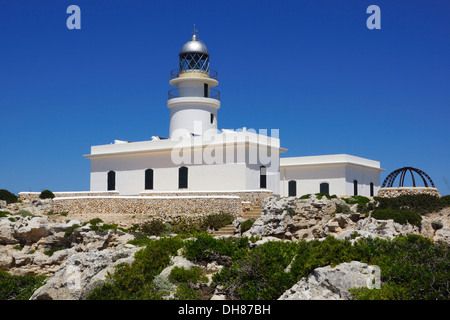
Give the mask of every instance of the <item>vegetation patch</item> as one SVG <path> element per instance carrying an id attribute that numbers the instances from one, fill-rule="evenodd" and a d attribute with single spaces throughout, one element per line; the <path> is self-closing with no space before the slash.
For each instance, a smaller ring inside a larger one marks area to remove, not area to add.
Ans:
<path id="1" fill-rule="evenodd" d="M 135 254 L 135 260 L 131 265 L 125 264 L 119 264 L 116 268 L 114 274 L 108 274 L 109 281 L 100 287 L 95 288 L 87 298 L 93 300 L 146 300 L 161 299 L 167 292 L 159 290 L 154 281 L 155 276 L 159 275 L 163 269 L 170 265 L 170 256 L 176 255 L 178 249 L 183 246 L 183 242 L 180 237 L 175 237 L 171 238 L 164 238 L 149 242 L 146 247 Z"/>
<path id="2" fill-rule="evenodd" d="M 248 219 L 243 222 L 242 223 L 240 226 L 240 230 L 242 233 L 248 231 L 253 225 L 256 220 L 257 219 L 252 218 L 250 219 Z"/>
<path id="3" fill-rule="evenodd" d="M 14 194 L 10 192 L 9 191 L 4 189 L 0 189 L 0 200 L 6 201 L 8 203 L 6 204 L 14 203 L 18 202 L 18 197 Z"/>
<path id="4" fill-rule="evenodd" d="M 52 191 L 48 190 L 45 190 L 41 192 L 39 196 L 40 199 L 51 199 L 55 198 L 55 196 Z"/>
<path id="5" fill-rule="evenodd" d="M 409 223 L 416 226 L 420 227 L 422 219 L 421 215 L 415 212 L 403 210 L 382 209 L 378 209 L 373 211 L 371 217 L 372 217 L 378 220 L 387 220 L 391 219 L 398 223 L 403 224 L 403 225 Z"/>
<path id="6" fill-rule="evenodd" d="M 349 240 L 339 240 L 333 237 L 328 237 L 321 241 L 317 240 L 293 242 L 289 241 L 272 241 L 253 248 L 249 246 L 250 242 L 248 238 L 215 238 L 208 234 L 202 234 L 193 239 L 183 241 L 181 237 L 164 238 L 149 242 L 145 248 L 135 254 L 135 260 L 132 265 L 123 264 L 117 267 L 115 273 L 110 275 L 107 283 L 93 291 L 88 299 L 162 299 L 163 295 L 174 288 L 173 283 L 177 285 L 175 299 L 205 299 L 211 296 L 201 294 L 206 285 L 200 268 L 196 267 L 189 270 L 174 268 L 169 277 L 169 281 L 154 277 L 170 264 L 170 256 L 176 255 L 181 247 L 185 257 L 201 265 L 214 261 L 225 266 L 220 272 L 214 275 L 212 287 L 222 285 L 229 298 L 254 300 L 261 299 L 277 299 L 302 278 L 307 276 L 316 268 L 329 265 L 334 266 L 343 262 L 358 261 L 379 266 L 381 270 L 381 289 L 373 289 L 361 288 L 352 290 L 355 299 L 412 299 L 447 300 L 450 277 L 450 253 L 449 246 L 443 243 L 435 243 L 426 238 L 416 235 L 401 236 L 392 240 L 361 238 L 352 244 Z"/>
<path id="7" fill-rule="evenodd" d="M 377 197 L 373 198 L 378 202 L 378 209 L 406 210 L 413 211 L 418 213 L 422 215 L 436 211 L 441 210 L 442 208 L 450 206 L 450 196 L 438 197 L 426 194 L 418 194 L 416 195 L 403 195 L 396 197 L 391 198 Z"/>
<path id="8" fill-rule="evenodd" d="M 0 300 L 28 300 L 32 296 L 33 292 L 45 283 L 46 277 L 44 276 L 19 276 L 11 275 L 5 271 L 0 270 Z"/>

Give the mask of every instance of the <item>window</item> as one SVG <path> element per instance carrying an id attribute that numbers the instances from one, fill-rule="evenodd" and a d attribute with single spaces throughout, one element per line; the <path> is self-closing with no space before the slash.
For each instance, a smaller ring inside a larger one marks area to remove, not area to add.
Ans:
<path id="1" fill-rule="evenodd" d="M 267 183 L 266 168 L 265 166 L 261 166 L 260 169 L 260 188 L 267 188 Z"/>
<path id="2" fill-rule="evenodd" d="M 214 120 L 214 115 L 212 112 L 210 115 L 210 123 L 213 124 Z"/>
<path id="3" fill-rule="evenodd" d="M 204 84 L 204 97 L 209 97 L 209 88 L 208 84 Z"/>
<path id="4" fill-rule="evenodd" d="M 153 169 L 149 169 L 145 170 L 145 190 L 152 190 L 153 188 Z"/>
<path id="5" fill-rule="evenodd" d="M 180 167 L 179 170 L 179 188 L 188 188 L 188 168 L 186 167 Z"/>
<path id="6" fill-rule="evenodd" d="M 297 194 L 296 185 L 297 187 L 297 182 L 294 180 L 292 180 L 288 182 L 288 196 L 296 196 Z"/>
<path id="7" fill-rule="evenodd" d="M 356 180 L 353 181 L 354 189 L 354 194 L 355 196 L 358 195 L 358 181 Z"/>
<path id="8" fill-rule="evenodd" d="M 116 178 L 116 173 L 113 171 L 109 171 L 107 174 L 107 189 L 108 191 L 112 191 L 115 190 Z"/>
<path id="9" fill-rule="evenodd" d="M 325 194 L 329 194 L 329 183 L 323 182 L 325 183 L 321 183 L 320 185 L 320 189 L 319 192 Z"/>
<path id="10" fill-rule="evenodd" d="M 370 186 L 370 196 L 373 197 L 374 195 L 374 185 L 371 181 Z"/>

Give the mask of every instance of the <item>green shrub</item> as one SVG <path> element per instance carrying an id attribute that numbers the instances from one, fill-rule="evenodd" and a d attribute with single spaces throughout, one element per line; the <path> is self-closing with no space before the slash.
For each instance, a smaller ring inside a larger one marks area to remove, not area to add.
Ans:
<path id="1" fill-rule="evenodd" d="M 204 223 L 206 228 L 211 228 L 215 230 L 217 230 L 223 227 L 232 223 L 234 219 L 233 215 L 226 213 L 212 213 L 205 217 L 203 224 Z"/>
<path id="2" fill-rule="evenodd" d="M 337 198 L 337 196 L 335 195 L 330 195 L 326 193 L 317 193 L 315 194 L 317 198 L 317 199 L 321 200 L 324 196 L 325 197 L 329 200 L 333 198 Z"/>
<path id="3" fill-rule="evenodd" d="M 257 219 L 252 218 L 250 219 L 248 219 L 243 222 L 242 223 L 240 226 L 240 230 L 242 233 L 248 231 L 253 225 L 256 220 Z"/>
<path id="4" fill-rule="evenodd" d="M 177 284 L 185 283 L 186 284 L 195 284 L 199 282 L 207 282 L 207 280 L 206 276 L 201 275 L 201 268 L 199 267 L 192 267 L 192 268 L 188 270 L 183 267 L 179 267 L 175 266 L 171 271 L 168 278 L 172 283 Z"/>
<path id="5" fill-rule="evenodd" d="M 181 283 L 177 288 L 174 297 L 179 300 L 198 300 L 200 299 L 198 291 L 187 285 L 188 284 Z"/>
<path id="6" fill-rule="evenodd" d="M 63 247 L 57 246 L 45 251 L 44 254 L 49 255 L 47 256 L 52 256 L 54 252 L 66 249 L 67 248 Z"/>
<path id="7" fill-rule="evenodd" d="M 26 210 L 22 210 L 18 211 L 15 215 L 19 215 L 23 217 L 25 217 L 29 216 L 34 217 L 34 215 L 28 211 Z"/>
<path id="8" fill-rule="evenodd" d="M 55 198 L 55 195 L 49 190 L 45 190 L 41 192 L 39 196 L 40 199 L 51 199 Z"/>
<path id="9" fill-rule="evenodd" d="M 324 241 L 314 240 L 308 242 L 304 241 L 299 242 L 296 255 L 291 266 L 291 272 L 294 280 L 298 281 L 303 277 L 308 276 L 315 268 L 330 265 L 334 266 L 343 262 L 349 262 L 353 260 L 357 260 L 359 257 L 358 251 L 352 246 L 350 241 L 346 240 L 339 240 L 333 237 L 329 236 Z"/>
<path id="10" fill-rule="evenodd" d="M 0 211 L 0 219 L 2 217 L 6 217 L 10 215 L 10 212 L 2 211 Z"/>
<path id="11" fill-rule="evenodd" d="M 391 240 L 365 238 L 358 241 L 355 245 L 355 249 L 359 251 L 361 261 L 380 266 L 382 284 L 381 289 L 356 289 L 354 293 L 356 299 L 422 300 L 448 300 L 448 291 L 450 275 L 450 248 L 447 244 L 440 242 L 435 243 L 429 239 L 418 235 L 401 236 Z"/>
<path id="12" fill-rule="evenodd" d="M 64 237 L 68 238 L 69 237 L 71 236 L 74 230 L 81 227 L 80 225 L 76 224 L 72 225 L 69 229 L 67 229 L 64 235 Z"/>
<path id="13" fill-rule="evenodd" d="M 185 243 L 185 251 L 184 256 L 189 259 L 195 262 L 210 262 L 215 261 L 227 265 L 234 258 L 244 255 L 248 249 L 249 243 L 248 238 L 245 237 L 236 239 L 232 238 L 215 238 L 208 234 L 203 234 L 192 240 L 187 240 Z"/>
<path id="14" fill-rule="evenodd" d="M 232 266 L 228 268 L 223 268 L 221 272 L 213 276 L 214 283 L 222 285 L 231 299 L 255 300 L 256 299 L 276 299 L 294 283 L 291 274 L 284 271 L 295 255 L 297 244 L 294 242 L 285 242 L 271 241 L 257 247 L 247 252 L 247 254 L 234 260 Z"/>
<path id="15" fill-rule="evenodd" d="M 382 209 L 378 209 L 373 211 L 371 217 L 380 220 L 387 220 L 391 219 L 398 223 L 403 224 L 409 223 L 420 227 L 422 219 L 421 215 L 415 212 L 403 210 Z"/>
<path id="16" fill-rule="evenodd" d="M 370 198 L 363 196 L 356 195 L 348 198 L 343 198 L 344 201 L 348 204 L 357 204 L 361 206 L 365 206 L 366 204 L 370 202 Z"/>
<path id="17" fill-rule="evenodd" d="M 19 276 L 11 275 L 5 271 L 0 270 L 0 300 L 29 300 L 34 291 L 45 283 L 46 276 Z"/>
<path id="18" fill-rule="evenodd" d="M 189 218 L 181 217 L 176 220 L 177 221 L 172 221 L 171 224 L 173 233 L 175 233 L 181 235 L 195 235 L 202 232 L 205 232 L 206 230 L 205 226 L 201 220 L 194 220 Z"/>
<path id="19" fill-rule="evenodd" d="M 442 209 L 444 207 L 448 206 L 447 198 L 442 199 L 442 198 L 426 194 L 418 194 L 416 195 L 402 195 L 397 197 L 391 198 L 377 197 L 373 198 L 379 203 L 378 208 L 379 209 L 408 210 L 416 212 L 423 215 L 428 213 Z"/>
<path id="20" fill-rule="evenodd" d="M 168 232 L 167 225 L 166 227 L 165 223 L 160 220 L 156 219 L 153 220 L 142 225 L 140 229 L 144 234 L 149 235 L 159 236 L 164 233 Z"/>
<path id="21" fill-rule="evenodd" d="M 450 195 L 445 195 L 447 196 L 442 196 L 441 199 L 441 203 L 444 205 L 442 206 L 449 207 L 450 205 Z"/>
<path id="22" fill-rule="evenodd" d="M 183 241 L 177 236 L 172 238 L 163 238 L 148 243 L 147 247 L 135 253 L 135 260 L 131 265 L 125 264 L 121 264 L 117 265 L 114 273 L 109 275 L 109 281 L 101 286 L 94 289 L 87 298 L 91 300 L 137 300 L 160 299 L 165 292 L 159 292 L 153 281 L 155 277 L 172 262 L 170 257 L 176 255 L 178 250 L 182 247 Z"/>
<path id="23" fill-rule="evenodd" d="M 336 204 L 336 208 L 334 213 L 338 213 L 351 214 L 352 212 L 349 206 L 345 204 L 338 204 L 340 203 Z"/>
<path id="24" fill-rule="evenodd" d="M 308 198 L 312 195 L 310 194 L 304 194 L 306 195 L 302 195 L 302 196 L 298 198 L 303 200 L 306 199 L 310 199 Z"/>
<path id="25" fill-rule="evenodd" d="M 14 194 L 10 192 L 9 191 L 4 189 L 0 189 L 0 200 L 3 200 L 7 202 L 7 204 L 14 203 L 18 202 L 18 197 Z"/>

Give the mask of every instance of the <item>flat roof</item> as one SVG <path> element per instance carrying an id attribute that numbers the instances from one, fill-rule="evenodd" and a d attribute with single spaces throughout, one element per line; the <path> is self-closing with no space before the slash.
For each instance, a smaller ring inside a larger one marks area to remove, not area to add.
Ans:
<path id="1" fill-rule="evenodd" d="M 289 167 L 310 166 L 333 165 L 355 165 L 379 170 L 380 171 L 386 171 L 380 167 L 380 162 L 356 156 L 345 154 L 334 154 L 332 155 L 304 156 L 302 157 L 288 157 L 280 158 L 280 167 L 283 168 Z"/>
<path id="2" fill-rule="evenodd" d="M 103 145 L 91 146 L 91 154 L 83 156 L 87 158 L 93 158 L 101 156 L 108 156 L 132 154 L 171 151 L 178 148 L 193 147 L 203 147 L 205 146 L 218 147 L 222 145 L 234 144 L 241 145 L 247 143 L 251 145 L 265 146 L 273 148 L 278 148 L 282 153 L 288 150 L 280 147 L 280 139 L 255 133 L 248 131 L 241 131 L 223 130 L 220 134 L 205 136 L 189 136 L 179 139 L 150 140 L 146 141 L 113 143 Z"/>

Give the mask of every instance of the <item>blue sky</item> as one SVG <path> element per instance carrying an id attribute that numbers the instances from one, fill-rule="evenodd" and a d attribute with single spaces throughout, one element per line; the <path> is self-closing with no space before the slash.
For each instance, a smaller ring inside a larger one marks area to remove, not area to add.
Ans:
<path id="1" fill-rule="evenodd" d="M 148 140 L 153 135 L 168 136 L 169 111 L 166 105 L 170 70 L 177 68 L 179 48 L 191 37 L 194 22 L 211 55 L 211 67 L 218 71 L 221 100 L 218 122 L 220 128 L 237 129 L 244 126 L 255 129 L 279 129 L 282 146 L 290 150 L 283 156 L 302 156 L 345 153 L 377 160 L 386 171 L 381 175 L 381 182 L 392 171 L 404 166 L 414 166 L 429 174 L 443 195 L 450 193 L 450 21 L 450 3 L 441 0 L 401 1 L 364 0 L 266 1 L 228 1 L 44 0 L 37 1 L 1 0 L 0 9 L 0 187 L 16 193 L 22 191 L 76 191 L 89 189 L 89 160 L 82 157 L 90 152 L 90 146 L 110 143 L 117 139 L 136 141 Z M 72 3 L 81 7 L 81 30 L 68 30 L 66 8 Z M 368 30 L 366 8 L 373 3 L 381 8 L 381 30 Z"/>

